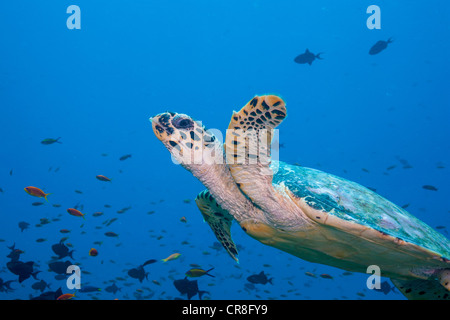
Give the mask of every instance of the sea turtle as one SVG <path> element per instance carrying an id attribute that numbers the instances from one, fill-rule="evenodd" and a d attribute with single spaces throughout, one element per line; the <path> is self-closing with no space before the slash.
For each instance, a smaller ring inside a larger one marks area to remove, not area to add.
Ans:
<path id="1" fill-rule="evenodd" d="M 159 114 L 150 119 L 154 133 L 170 152 L 173 158 L 202 182 L 208 188 L 196 197 L 196 202 L 204 218 L 228 253 L 237 261 L 237 250 L 230 233 L 232 221 L 236 220 L 247 234 L 265 244 L 282 250 L 307 261 L 329 265 L 349 271 L 366 273 L 369 266 L 375 265 L 380 268 L 382 276 L 389 277 L 408 299 L 450 299 L 450 242 L 442 235 L 401 208 L 372 191 L 354 182 L 317 170 L 272 160 L 270 146 L 274 130 L 287 115 L 284 101 L 278 95 L 254 96 L 239 112 L 233 112 L 226 137 L 225 149 L 219 140 L 199 122 L 186 115 L 169 112 Z"/>

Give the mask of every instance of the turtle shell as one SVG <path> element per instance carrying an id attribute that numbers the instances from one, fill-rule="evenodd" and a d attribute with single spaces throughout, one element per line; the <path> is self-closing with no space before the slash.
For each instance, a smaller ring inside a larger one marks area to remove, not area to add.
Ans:
<path id="1" fill-rule="evenodd" d="M 347 243 L 353 241 L 359 256 L 369 257 L 380 260 L 387 259 L 389 250 L 402 252 L 402 260 L 406 256 L 414 256 L 411 259 L 416 261 L 410 265 L 420 265 L 417 260 L 429 260 L 428 268 L 449 268 L 450 252 L 450 243 L 448 239 L 400 207 L 360 184 L 317 170 L 299 166 L 290 165 L 283 162 L 273 161 L 271 167 L 274 173 L 273 180 L 274 185 L 283 185 L 289 190 L 304 213 L 311 219 L 321 225 L 330 228 L 322 228 L 320 232 L 321 236 L 333 238 L 332 234 L 338 231 L 349 234 L 348 238 L 343 240 Z M 386 252 L 386 258 L 382 257 L 381 252 Z M 342 234 L 335 239 L 341 241 Z M 378 247 L 384 247 L 385 251 L 381 251 Z M 294 249 L 289 251 L 298 251 L 302 249 Z M 343 267 L 339 263 L 333 265 Z M 399 253 L 395 259 L 400 258 Z M 360 238 L 364 238 L 363 242 Z"/>

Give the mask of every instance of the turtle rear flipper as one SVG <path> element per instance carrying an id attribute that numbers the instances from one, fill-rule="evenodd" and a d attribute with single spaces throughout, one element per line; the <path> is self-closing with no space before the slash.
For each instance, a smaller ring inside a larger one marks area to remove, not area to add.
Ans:
<path id="1" fill-rule="evenodd" d="M 230 230 L 233 218 L 230 214 L 219 206 L 207 189 L 198 194 L 195 200 L 197 205 L 201 212 L 205 221 L 209 224 L 219 242 L 220 242 L 225 249 L 236 262 L 239 262 L 237 257 L 238 253 L 236 246 L 232 239 Z"/>
<path id="2" fill-rule="evenodd" d="M 420 279 L 408 280 L 403 280 L 391 279 L 392 283 L 396 286 L 405 297 L 410 300 L 450 300 L 450 292 L 445 289 L 437 280 L 424 280 Z"/>

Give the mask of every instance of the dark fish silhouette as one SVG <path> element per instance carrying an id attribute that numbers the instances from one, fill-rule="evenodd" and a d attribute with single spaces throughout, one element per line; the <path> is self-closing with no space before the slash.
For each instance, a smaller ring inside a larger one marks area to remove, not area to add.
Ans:
<path id="1" fill-rule="evenodd" d="M 81 287 L 82 288 L 77 291 L 85 293 L 96 292 L 101 291 L 101 288 L 93 286 L 87 286 L 85 285 Z"/>
<path id="2" fill-rule="evenodd" d="M 0 292 L 5 292 L 5 293 L 9 291 L 13 291 L 14 289 L 10 287 L 10 285 L 11 283 L 17 281 L 15 280 L 4 281 L 1 277 L 0 279 Z"/>
<path id="3" fill-rule="evenodd" d="M 41 293 L 42 294 L 36 297 L 30 297 L 30 300 L 55 300 L 62 295 L 63 295 L 62 289 L 60 288 L 56 291 L 49 291 Z"/>
<path id="4" fill-rule="evenodd" d="M 6 257 L 11 259 L 11 261 L 18 261 L 20 257 L 20 253 L 21 254 L 25 252 L 19 249 L 15 249 L 15 244 L 14 242 L 13 246 L 7 248 L 11 250 L 11 251 Z"/>
<path id="5" fill-rule="evenodd" d="M 62 242 L 64 241 L 61 241 L 57 244 L 52 245 L 52 249 L 54 253 L 58 255 L 58 259 L 61 259 L 68 256 L 73 259 L 73 258 L 72 254 L 74 250 L 70 251 L 69 252 L 69 248 Z"/>
<path id="6" fill-rule="evenodd" d="M 423 185 L 422 188 L 428 190 L 432 191 L 436 191 L 439 190 L 435 187 L 431 185 Z"/>
<path id="7" fill-rule="evenodd" d="M 294 60 L 296 63 L 303 64 L 307 64 L 311 65 L 313 61 L 317 58 L 318 59 L 324 59 L 319 56 L 324 53 L 319 53 L 316 55 L 312 53 L 307 49 L 306 50 L 303 54 L 298 55 Z"/>
<path id="8" fill-rule="evenodd" d="M 142 284 L 142 282 L 145 277 L 148 281 L 148 278 L 147 277 L 149 273 L 144 271 L 143 265 L 140 266 L 136 268 L 133 268 L 128 271 L 128 275 L 133 278 L 138 279 Z"/>
<path id="9" fill-rule="evenodd" d="M 138 279 L 142 284 L 142 282 L 145 277 L 148 281 L 147 275 L 148 277 L 149 272 L 145 272 L 144 268 L 143 267 L 150 264 L 157 262 L 158 261 L 154 259 L 150 259 L 146 261 L 143 264 L 136 268 L 133 268 L 128 271 L 128 275 L 133 278 Z"/>
<path id="10" fill-rule="evenodd" d="M 60 143 L 60 144 L 62 143 L 58 140 L 62 137 L 58 137 L 57 139 L 49 138 L 43 139 L 41 142 L 41 144 L 48 145 L 55 143 Z"/>
<path id="11" fill-rule="evenodd" d="M 66 274 L 67 270 L 67 269 L 72 263 L 68 260 L 64 261 L 66 262 L 58 261 L 52 262 L 48 264 L 50 270 L 58 274 Z"/>
<path id="12" fill-rule="evenodd" d="M 118 237 L 118 234 L 117 234 L 113 232 L 106 232 L 105 235 L 109 237 Z"/>
<path id="13" fill-rule="evenodd" d="M 149 259 L 151 260 L 147 260 L 142 266 L 144 266 L 155 263 L 156 262 L 158 261 L 155 259 Z"/>
<path id="14" fill-rule="evenodd" d="M 41 144 L 48 145 L 55 143 L 60 143 L 60 144 L 62 143 L 58 140 L 62 137 L 58 137 L 57 139 L 49 138 L 43 139 L 41 142 Z"/>
<path id="15" fill-rule="evenodd" d="M 378 289 L 374 288 L 375 291 L 384 293 L 386 295 L 390 292 L 398 293 L 399 292 L 395 291 L 395 286 L 391 286 L 388 281 L 385 281 L 380 284 L 380 289 Z"/>
<path id="16" fill-rule="evenodd" d="M 33 289 L 36 290 L 40 290 L 42 294 L 43 291 L 44 292 L 45 289 L 48 288 L 50 289 L 49 283 L 48 285 L 44 280 L 42 280 L 38 282 L 35 282 L 32 286 Z"/>
<path id="17" fill-rule="evenodd" d="M 272 282 L 273 278 L 268 279 L 267 275 L 263 273 L 265 272 L 263 271 L 262 270 L 259 274 L 255 274 L 248 277 L 247 280 L 252 283 L 257 284 L 267 284 L 268 282 L 272 284 L 273 284 Z"/>
<path id="18" fill-rule="evenodd" d="M 37 271 L 33 272 L 33 268 L 34 262 L 30 261 L 25 263 L 21 261 L 11 261 L 7 263 L 7 268 L 14 274 L 19 276 L 19 280 L 18 278 L 19 283 L 21 283 L 32 275 L 35 280 L 39 280 L 36 276 L 41 271 Z"/>
<path id="19" fill-rule="evenodd" d="M 201 291 L 198 289 L 198 285 L 197 280 L 191 281 L 187 279 L 187 276 L 183 279 L 179 280 L 175 280 L 173 283 L 176 289 L 183 295 L 183 294 L 187 294 L 188 300 L 189 300 L 194 296 L 197 294 L 199 295 L 199 299 L 201 300 L 204 293 L 208 293 L 209 295 L 209 292 L 205 291 Z"/>
<path id="20" fill-rule="evenodd" d="M 27 230 L 30 224 L 24 221 L 20 221 L 18 225 L 21 230 L 22 233 L 26 228 Z"/>
<path id="21" fill-rule="evenodd" d="M 121 161 L 123 161 L 131 157 L 133 155 L 129 154 L 127 154 L 122 156 L 118 159 Z"/>
<path id="22" fill-rule="evenodd" d="M 379 53 L 387 48 L 388 44 L 393 42 L 391 37 L 386 41 L 380 40 L 374 45 L 373 45 L 369 51 L 370 56 L 371 55 L 374 55 Z"/>
<path id="23" fill-rule="evenodd" d="M 117 291 L 121 291 L 121 288 L 117 287 L 115 283 L 114 284 L 109 286 L 105 288 L 105 291 L 111 293 L 116 294 Z"/>

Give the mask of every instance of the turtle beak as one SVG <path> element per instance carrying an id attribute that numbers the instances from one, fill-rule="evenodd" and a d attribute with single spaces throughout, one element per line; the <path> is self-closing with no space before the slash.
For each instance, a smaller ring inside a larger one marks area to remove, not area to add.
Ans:
<path id="1" fill-rule="evenodd" d="M 168 128 L 168 122 L 170 118 L 170 114 L 166 112 L 165 112 L 149 118 L 150 123 L 151 121 L 153 131 L 157 138 L 162 141 L 172 134 L 173 130 L 170 129 L 172 128 Z"/>
<path id="2" fill-rule="evenodd" d="M 149 118 L 149 120 L 154 128 L 155 125 L 162 125 L 159 120 L 160 120 L 161 117 L 167 113 L 161 113 L 159 114 L 158 114 L 154 116 Z"/>
<path id="3" fill-rule="evenodd" d="M 148 118 L 151 123 L 153 131 L 157 138 L 158 137 L 161 141 L 161 135 L 164 130 L 160 125 L 158 119 L 159 121 L 159 115 L 156 116 Z"/>

